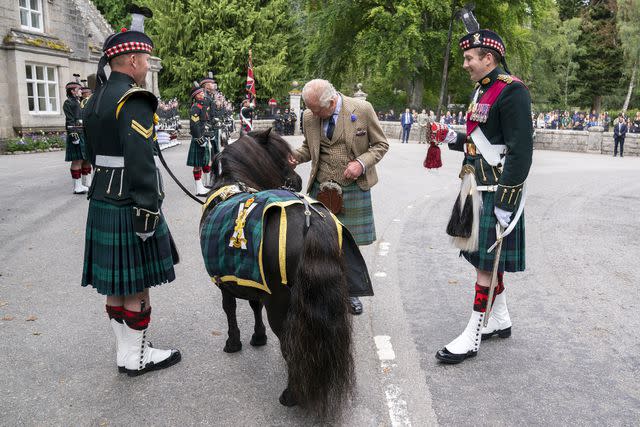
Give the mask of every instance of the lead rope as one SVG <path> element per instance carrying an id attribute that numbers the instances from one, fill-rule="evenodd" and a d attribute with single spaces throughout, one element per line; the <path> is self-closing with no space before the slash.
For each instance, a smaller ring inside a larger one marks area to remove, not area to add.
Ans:
<path id="1" fill-rule="evenodd" d="M 170 176 L 181 189 L 187 195 L 201 205 L 204 205 L 204 202 L 198 198 L 186 189 L 182 183 L 176 177 L 168 166 L 163 156 L 158 143 L 156 141 L 155 145 L 158 151 L 158 156 L 163 166 L 166 170 Z"/>

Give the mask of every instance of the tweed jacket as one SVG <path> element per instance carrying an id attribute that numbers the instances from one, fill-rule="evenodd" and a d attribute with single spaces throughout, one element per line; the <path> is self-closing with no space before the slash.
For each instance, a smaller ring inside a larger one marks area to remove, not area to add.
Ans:
<path id="1" fill-rule="evenodd" d="M 368 190 L 377 183 L 378 179 L 375 166 L 388 151 L 389 146 L 372 105 L 368 102 L 338 94 L 342 97 L 342 107 L 337 118 L 336 125 L 332 139 L 333 143 L 345 143 L 347 148 L 348 160 L 359 160 L 365 165 L 365 173 L 355 181 L 363 191 Z M 322 131 L 322 120 L 307 109 L 304 113 L 303 117 L 304 141 L 302 146 L 295 151 L 294 155 L 301 164 L 311 160 L 311 172 L 307 192 L 310 191 L 318 172 Z"/>

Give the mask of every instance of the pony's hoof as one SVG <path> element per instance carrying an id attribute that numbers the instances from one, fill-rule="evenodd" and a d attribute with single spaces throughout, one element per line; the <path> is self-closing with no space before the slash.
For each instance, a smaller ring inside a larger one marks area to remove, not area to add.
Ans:
<path id="1" fill-rule="evenodd" d="M 223 351 L 227 353 L 233 353 L 241 351 L 242 347 L 242 342 L 232 343 L 228 341 L 227 341 Z"/>
<path id="2" fill-rule="evenodd" d="M 266 334 L 259 335 L 253 334 L 249 344 L 255 347 L 263 346 L 267 344 L 267 338 Z"/>
<path id="3" fill-rule="evenodd" d="M 282 393 L 280 397 L 279 398 L 279 402 L 284 406 L 290 407 L 298 405 L 292 394 L 287 387 Z"/>

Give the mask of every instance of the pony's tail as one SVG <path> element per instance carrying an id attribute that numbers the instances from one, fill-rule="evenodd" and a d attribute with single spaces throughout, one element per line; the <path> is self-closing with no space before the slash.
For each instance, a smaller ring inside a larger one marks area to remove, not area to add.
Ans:
<path id="1" fill-rule="evenodd" d="M 342 406 L 350 395 L 355 382 L 353 358 L 352 354 L 351 319 L 348 309 L 349 304 L 344 265 L 338 244 L 336 226 L 330 216 L 320 219 L 314 215 L 304 241 L 302 254 L 299 262 L 295 281 L 291 289 L 291 302 L 284 335 L 283 348 L 288 367 L 289 387 L 293 395 L 301 405 L 322 418 L 328 415 L 339 417 Z"/>

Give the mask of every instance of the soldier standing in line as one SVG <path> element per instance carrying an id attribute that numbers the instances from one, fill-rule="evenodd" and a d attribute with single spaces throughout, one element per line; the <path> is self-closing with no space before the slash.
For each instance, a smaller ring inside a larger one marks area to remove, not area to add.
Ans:
<path id="1" fill-rule="evenodd" d="M 213 73 L 209 70 L 208 76 L 200 80 L 199 84 L 204 90 L 204 97 L 201 104 L 205 107 L 208 119 L 205 125 L 205 135 L 209 142 L 209 148 L 210 150 L 209 159 L 211 163 L 215 156 L 219 151 L 219 147 L 215 137 L 213 118 L 213 113 L 215 106 L 215 99 L 217 91 L 217 85 L 213 77 Z M 211 164 L 207 164 L 202 167 L 202 177 L 203 185 L 206 187 L 210 186 L 212 182 L 210 177 L 211 169 Z"/>
<path id="2" fill-rule="evenodd" d="M 284 126 L 283 124 L 284 130 L 284 135 L 290 135 L 291 129 L 291 120 L 289 112 L 289 109 L 285 109 L 283 116 Z"/>
<path id="3" fill-rule="evenodd" d="M 88 192 L 90 184 L 91 165 L 87 160 L 87 154 L 85 148 L 82 119 L 82 109 L 80 101 L 81 97 L 81 85 L 79 81 L 74 81 L 66 84 L 65 88 L 67 97 L 63 105 L 63 111 L 65 115 L 65 126 L 67 133 L 65 159 L 66 162 L 71 162 L 70 172 L 74 183 L 73 194 L 83 194 Z M 80 75 L 74 74 L 77 79 Z"/>
<path id="4" fill-rule="evenodd" d="M 524 184 L 532 163 L 532 137 L 531 102 L 528 89 L 518 78 L 510 74 L 506 65 L 504 42 L 495 32 L 480 29 L 470 12 L 471 23 L 464 21 L 469 32 L 459 43 L 464 55 L 464 67 L 475 84 L 474 95 L 467 114 L 467 131 L 458 133 L 439 124 L 435 125 L 435 140 L 448 143 L 450 149 L 465 152 L 461 174 L 462 183 L 447 230 L 464 258 L 476 268 L 475 295 L 471 317 L 463 333 L 436 353 L 436 358 L 444 363 L 454 364 L 477 355 L 481 341 L 496 335 L 504 339 L 511 335 L 511 322 L 507 308 L 503 277 L 504 272 L 516 272 L 525 270 L 525 233 L 523 209 L 526 192 Z M 490 313 L 486 313 L 492 282 L 495 287 Z M 495 264 L 497 251 L 501 255 Z"/>
<path id="5" fill-rule="evenodd" d="M 103 46 L 103 55 L 98 65 L 96 94 L 89 99 L 84 110 L 85 131 L 91 160 L 97 170 L 89 197 L 90 201 L 87 218 L 82 286 L 92 286 L 101 294 L 106 296 L 106 309 L 116 340 L 116 362 L 119 371 L 134 376 L 168 367 L 180 361 L 182 356 L 178 350 L 162 350 L 149 343 L 147 333 L 151 315 L 149 288 L 175 280 L 174 264 L 178 263 L 178 255 L 161 208 L 164 197 L 164 190 L 157 160 L 158 149 L 154 127 L 156 120 L 155 112 L 158 101 L 154 94 L 140 87 L 144 84 L 149 67 L 149 59 L 153 46 L 151 39 L 143 32 L 143 16 L 151 17 L 151 10 L 131 5 L 128 10 L 134 14 L 131 32 L 125 29 L 108 37 Z M 104 69 L 108 61 L 111 71 L 108 81 Z"/>
<path id="6" fill-rule="evenodd" d="M 284 127 L 284 121 L 283 116 L 280 109 L 279 108 L 276 112 L 274 120 L 275 122 L 275 130 L 278 134 L 283 135 Z"/>
<path id="7" fill-rule="evenodd" d="M 253 125 L 252 121 L 255 104 L 253 99 L 251 100 L 246 99 L 242 101 L 242 106 L 240 110 L 240 124 L 241 128 L 240 132 L 241 136 L 253 130 Z"/>
<path id="8" fill-rule="evenodd" d="M 297 123 L 297 117 L 295 113 L 291 110 L 289 112 L 289 122 L 290 124 L 289 131 L 288 135 L 294 135 L 295 131 L 296 121 Z"/>
<path id="9" fill-rule="evenodd" d="M 193 174 L 195 182 L 195 193 L 199 196 L 206 196 L 208 191 L 202 182 L 202 175 L 204 167 L 209 168 L 211 152 L 209 146 L 209 141 L 207 136 L 209 117 L 205 101 L 204 89 L 195 84 L 191 91 L 191 96 L 193 103 L 190 110 L 190 132 L 192 137 L 187 160 L 187 165 L 193 167 Z"/>

